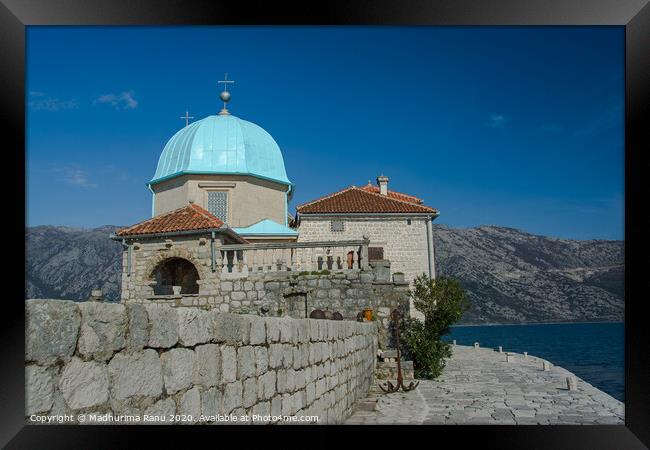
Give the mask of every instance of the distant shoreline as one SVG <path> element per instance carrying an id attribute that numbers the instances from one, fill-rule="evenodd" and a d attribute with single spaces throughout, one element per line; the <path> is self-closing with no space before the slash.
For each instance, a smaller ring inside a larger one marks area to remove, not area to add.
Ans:
<path id="1" fill-rule="evenodd" d="M 512 323 L 492 323 L 470 324 L 465 324 L 453 325 L 449 328 L 464 327 L 470 327 L 493 326 L 509 326 L 532 325 L 549 325 L 572 324 L 585 324 L 608 323 L 624 323 L 624 321 L 588 321 L 584 322 L 534 322 Z"/>

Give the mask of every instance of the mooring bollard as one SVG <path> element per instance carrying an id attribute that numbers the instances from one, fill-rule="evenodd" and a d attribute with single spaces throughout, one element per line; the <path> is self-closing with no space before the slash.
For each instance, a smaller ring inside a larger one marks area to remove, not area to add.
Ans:
<path id="1" fill-rule="evenodd" d="M 511 353 L 506 353 L 506 362 L 511 362 L 513 359 L 514 355 Z"/>
<path id="2" fill-rule="evenodd" d="M 477 342 L 474 343 L 474 348 L 477 349 L 479 348 L 479 343 Z"/>
<path id="3" fill-rule="evenodd" d="M 502 353 L 502 346 L 498 346 L 498 352 L 501 353 Z"/>
<path id="4" fill-rule="evenodd" d="M 524 359 L 528 359 L 528 355 L 527 352 L 522 353 L 524 354 Z"/>
<path id="5" fill-rule="evenodd" d="M 571 376 L 566 378 L 567 386 L 568 390 L 571 391 L 576 391 L 577 389 L 577 379 L 573 376 Z"/>
<path id="6" fill-rule="evenodd" d="M 548 362 L 547 361 L 543 361 L 542 366 L 544 371 L 548 371 L 550 370 L 550 366 Z"/>
<path id="7" fill-rule="evenodd" d="M 456 341 L 454 338 L 453 343 L 453 345 L 456 346 Z"/>

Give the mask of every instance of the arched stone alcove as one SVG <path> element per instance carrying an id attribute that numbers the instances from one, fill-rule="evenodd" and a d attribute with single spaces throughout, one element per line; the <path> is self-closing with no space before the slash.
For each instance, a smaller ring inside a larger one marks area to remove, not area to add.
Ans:
<path id="1" fill-rule="evenodd" d="M 151 271 L 149 278 L 152 283 L 153 291 L 153 295 L 174 295 L 173 286 L 180 286 L 180 295 L 190 295 L 199 293 L 199 272 L 194 264 L 190 261 L 184 258 L 178 257 L 169 257 L 158 262 Z"/>

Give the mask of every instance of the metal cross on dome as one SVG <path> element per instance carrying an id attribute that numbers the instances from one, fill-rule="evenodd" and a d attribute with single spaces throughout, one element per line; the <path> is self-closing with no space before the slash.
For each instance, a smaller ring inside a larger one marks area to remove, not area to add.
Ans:
<path id="1" fill-rule="evenodd" d="M 193 119 L 194 118 L 193 116 L 189 116 L 189 113 L 187 109 L 186 108 L 186 112 L 185 116 L 181 116 L 180 119 L 185 119 L 186 123 L 186 127 L 187 127 L 189 123 L 189 119 Z"/>
<path id="2" fill-rule="evenodd" d="M 220 80 L 219 79 L 218 84 L 224 84 L 224 91 L 227 92 L 227 85 L 229 84 L 233 84 L 236 82 L 233 80 L 228 80 L 228 73 L 226 72 L 224 76 L 224 80 Z"/>
<path id="3" fill-rule="evenodd" d="M 228 84 L 233 84 L 236 82 L 232 80 L 228 80 L 228 73 L 226 72 L 223 80 L 219 80 L 217 84 L 224 84 L 224 91 L 220 94 L 220 98 L 223 102 L 223 108 L 219 114 L 221 115 L 225 115 L 229 114 L 226 105 L 228 101 L 229 101 L 231 97 L 229 92 L 227 88 Z"/>

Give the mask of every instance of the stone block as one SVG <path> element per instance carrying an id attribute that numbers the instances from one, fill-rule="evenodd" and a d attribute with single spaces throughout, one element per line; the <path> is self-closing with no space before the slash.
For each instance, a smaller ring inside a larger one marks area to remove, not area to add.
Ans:
<path id="1" fill-rule="evenodd" d="M 215 416 L 220 413 L 221 409 L 221 405 L 222 395 L 218 388 L 214 387 L 207 390 L 201 391 L 201 408 L 203 416 Z"/>
<path id="2" fill-rule="evenodd" d="M 256 346 L 255 349 L 256 371 L 256 375 L 261 375 L 267 371 L 269 365 L 269 361 L 268 348 L 260 346 Z"/>
<path id="3" fill-rule="evenodd" d="M 271 344 L 269 347 L 269 367 L 272 369 L 280 368 L 283 364 L 284 346 L 281 344 Z"/>
<path id="4" fill-rule="evenodd" d="M 193 383 L 207 388 L 221 384 L 221 353 L 218 345 L 214 344 L 207 344 L 203 345 L 195 346 L 196 359 L 195 357 L 195 367 L 193 379 Z"/>
<path id="5" fill-rule="evenodd" d="M 174 348 L 161 355 L 162 370 L 165 389 L 168 394 L 173 394 L 182 390 L 187 389 L 192 385 L 196 356 L 193 350 L 184 348 Z"/>
<path id="6" fill-rule="evenodd" d="M 270 415 L 271 403 L 267 401 L 268 402 L 261 402 L 254 405 L 252 411 L 252 424 L 268 424 L 269 420 L 266 418 Z"/>
<path id="7" fill-rule="evenodd" d="M 315 388 L 315 394 L 317 398 L 320 397 L 326 392 L 327 388 L 327 383 L 325 378 L 320 378 L 322 379 L 317 380 Z"/>
<path id="8" fill-rule="evenodd" d="M 258 394 L 258 379 L 253 377 L 248 379 L 244 380 L 243 385 L 243 407 L 248 408 L 257 402 Z"/>
<path id="9" fill-rule="evenodd" d="M 81 313 L 81 322 L 79 339 L 77 345 L 78 350 L 81 355 L 101 360 L 109 360 L 114 352 L 123 349 L 126 343 L 126 326 L 127 320 L 124 304 L 88 302 L 79 303 L 79 309 Z"/>
<path id="10" fill-rule="evenodd" d="M 294 347 L 290 344 L 283 344 L 283 367 L 288 368 L 293 366 L 293 349 Z"/>
<path id="11" fill-rule="evenodd" d="M 310 324 L 310 319 L 299 319 L 298 322 L 298 338 L 297 343 L 303 344 L 309 342 L 310 340 L 311 329 Z"/>
<path id="12" fill-rule="evenodd" d="M 297 387 L 297 381 L 296 377 L 297 371 L 293 369 L 288 369 L 287 372 L 287 378 L 286 387 L 288 392 L 292 392 L 296 391 Z"/>
<path id="13" fill-rule="evenodd" d="M 149 347 L 158 348 L 170 348 L 177 344 L 179 336 L 178 331 L 177 309 L 166 305 L 150 304 L 146 304 L 145 307 L 147 311 L 149 322 Z"/>
<path id="14" fill-rule="evenodd" d="M 242 344 L 247 345 L 250 341 L 250 334 L 251 322 L 249 317 L 241 314 L 229 314 L 217 313 L 211 310 L 210 314 L 212 318 L 213 330 L 213 340 L 216 342 L 232 344 Z"/>
<path id="15" fill-rule="evenodd" d="M 233 283 L 230 281 L 222 281 L 221 284 L 221 291 L 226 292 L 232 291 L 233 289 Z"/>
<path id="16" fill-rule="evenodd" d="M 26 361 L 33 361 L 43 364 L 50 364 L 58 359 L 69 360 L 75 349 L 81 321 L 80 313 L 75 302 L 55 300 L 27 300 L 25 304 L 26 316 L 25 342 L 26 346 Z"/>
<path id="17" fill-rule="evenodd" d="M 268 371 L 257 379 L 258 387 L 258 395 L 259 399 L 264 400 L 271 399 L 276 392 L 276 372 L 272 371 Z"/>
<path id="18" fill-rule="evenodd" d="M 222 377 L 222 383 L 229 383 L 235 381 L 237 378 L 237 356 L 235 347 L 227 345 L 222 345 L 220 348 L 221 355 Z"/>
<path id="19" fill-rule="evenodd" d="M 212 321 L 209 312 L 198 308 L 178 308 L 177 312 L 179 336 L 179 342 L 185 346 L 193 346 L 197 344 L 205 343 L 210 341 L 212 336 Z"/>
<path id="20" fill-rule="evenodd" d="M 297 370 L 301 368 L 302 355 L 298 346 L 293 346 L 292 351 L 293 369 Z"/>
<path id="21" fill-rule="evenodd" d="M 25 414 L 28 416 L 34 414 L 49 412 L 53 405 L 53 398 L 54 386 L 51 377 L 46 368 L 36 365 L 28 365 L 25 369 Z"/>
<path id="22" fill-rule="evenodd" d="M 242 407 L 243 399 L 243 387 L 241 381 L 238 380 L 231 383 L 225 385 L 224 389 L 223 398 L 223 411 L 225 415 L 231 413 L 234 409 Z"/>
<path id="23" fill-rule="evenodd" d="M 282 404 L 282 396 L 278 395 L 278 396 L 273 397 L 271 401 L 271 415 L 274 416 L 280 416 L 282 412 L 281 408 Z"/>
<path id="24" fill-rule="evenodd" d="M 279 321 L 280 333 L 280 342 L 285 343 L 293 343 L 292 323 L 292 319 L 282 319 Z"/>
<path id="25" fill-rule="evenodd" d="M 241 301 L 246 299 L 246 293 L 243 291 L 236 291 L 231 293 L 231 300 L 234 301 Z"/>
<path id="26" fill-rule="evenodd" d="M 294 372 L 295 388 L 297 390 L 305 389 L 307 383 L 306 382 L 306 375 L 305 370 L 298 370 Z"/>
<path id="27" fill-rule="evenodd" d="M 198 387 L 194 387 L 183 394 L 179 402 L 179 414 L 184 415 L 187 420 L 179 423 L 185 423 L 185 424 L 198 422 L 201 412 L 201 405 L 200 392 Z"/>
<path id="28" fill-rule="evenodd" d="M 251 377 L 255 375 L 255 362 L 256 364 L 255 350 L 253 346 L 244 346 L 237 349 L 238 356 L 237 360 L 238 364 L 238 378 L 243 379 Z"/>
<path id="29" fill-rule="evenodd" d="M 105 364 L 93 361 L 85 362 L 74 356 L 71 361 L 64 367 L 59 383 L 59 389 L 67 405 L 73 410 L 97 406 L 101 405 L 107 402 L 109 397 L 109 384 L 107 368 Z"/>
<path id="30" fill-rule="evenodd" d="M 126 339 L 126 349 L 133 351 L 141 351 L 149 342 L 149 321 L 147 311 L 144 306 L 145 305 L 134 303 L 127 303 L 125 306 L 126 308 L 128 323 Z"/>
<path id="31" fill-rule="evenodd" d="M 156 416 L 161 418 L 165 417 L 165 421 L 159 423 L 165 424 L 169 424 L 169 416 L 176 414 L 176 404 L 170 396 L 166 398 L 162 399 L 145 409 L 144 414 L 148 416 Z M 148 424 L 155 422 L 146 422 Z"/>
<path id="32" fill-rule="evenodd" d="M 262 317 L 254 316 L 250 316 L 251 327 L 250 332 L 250 345 L 258 345 L 266 343 L 266 338 L 267 334 L 265 321 Z"/>
<path id="33" fill-rule="evenodd" d="M 319 340 L 318 327 L 318 320 L 316 319 L 306 319 L 309 320 L 310 332 L 310 342 L 314 342 Z"/>
<path id="34" fill-rule="evenodd" d="M 117 399 L 124 399 L 135 396 L 157 397 L 162 393 L 163 383 L 161 362 L 156 351 L 152 349 L 145 349 L 144 351 L 133 353 L 118 353 L 113 357 L 108 366 L 109 377 L 112 388 L 113 396 Z"/>
<path id="35" fill-rule="evenodd" d="M 329 290 L 328 297 L 331 299 L 337 299 L 341 297 L 341 293 L 340 289 L 335 288 Z"/>
<path id="36" fill-rule="evenodd" d="M 265 318 L 267 334 L 267 343 L 276 343 L 280 342 L 280 325 L 281 319 L 273 317 Z"/>

